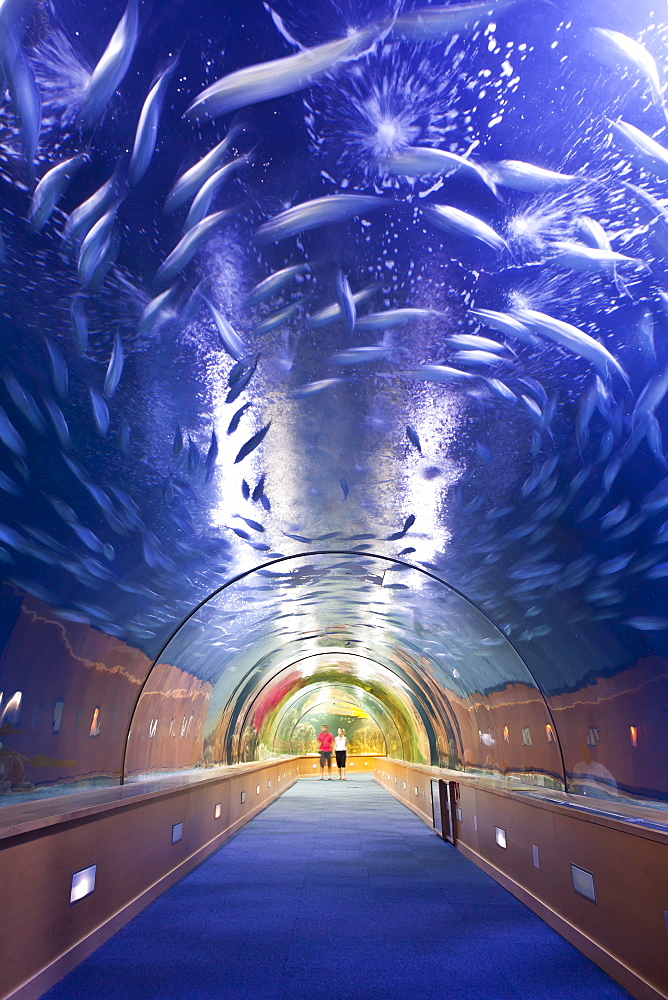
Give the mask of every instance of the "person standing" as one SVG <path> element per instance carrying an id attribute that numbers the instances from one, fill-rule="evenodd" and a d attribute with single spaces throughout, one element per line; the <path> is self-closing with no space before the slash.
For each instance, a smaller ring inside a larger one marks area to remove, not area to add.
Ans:
<path id="1" fill-rule="evenodd" d="M 332 764 L 331 760 L 334 743 L 334 737 L 328 730 L 328 726 L 323 724 L 317 738 L 320 750 L 321 780 L 324 780 L 324 769 L 326 763 L 330 774 L 328 780 L 332 780 L 331 776 Z"/>
<path id="2" fill-rule="evenodd" d="M 344 729 L 339 728 L 338 733 L 334 740 L 335 746 L 336 763 L 339 770 L 339 780 L 346 780 L 345 773 L 348 743 Z"/>

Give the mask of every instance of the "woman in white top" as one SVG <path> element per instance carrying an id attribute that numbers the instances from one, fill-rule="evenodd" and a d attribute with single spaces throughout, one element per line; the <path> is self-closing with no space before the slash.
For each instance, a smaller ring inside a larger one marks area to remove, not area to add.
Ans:
<path id="1" fill-rule="evenodd" d="M 339 779 L 346 780 L 345 775 L 346 762 L 348 741 L 345 735 L 345 730 L 339 727 L 337 736 L 335 738 L 335 745 L 336 763 L 339 770 Z"/>

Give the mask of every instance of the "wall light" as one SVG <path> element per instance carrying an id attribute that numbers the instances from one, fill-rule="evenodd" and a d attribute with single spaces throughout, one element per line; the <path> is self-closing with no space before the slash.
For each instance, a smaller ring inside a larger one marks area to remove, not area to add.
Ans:
<path id="1" fill-rule="evenodd" d="M 171 842 L 174 844 L 182 840 L 183 832 L 183 821 L 173 825 L 172 828 Z"/>
<path id="2" fill-rule="evenodd" d="M 240 798 L 241 804 L 244 804 L 246 800 L 246 792 L 242 790 Z"/>
<path id="3" fill-rule="evenodd" d="M 554 734 L 552 726 L 550 724 L 546 724 L 545 728 L 546 732 L 547 741 L 550 743 L 554 741 Z"/>
<path id="4" fill-rule="evenodd" d="M 219 803 L 215 805 L 214 810 L 214 819 L 219 819 L 221 816 L 222 809 L 222 805 L 223 804 Z"/>
<path id="5" fill-rule="evenodd" d="M 536 845 L 532 845 L 533 864 L 536 869 L 540 868 L 539 850 Z"/>
<path id="6" fill-rule="evenodd" d="M 258 784 L 256 787 L 256 794 L 260 795 L 261 786 Z"/>
<path id="7" fill-rule="evenodd" d="M 637 748 L 637 738 L 638 734 L 636 726 L 630 726 L 629 728 L 632 747 Z"/>
<path id="8" fill-rule="evenodd" d="M 271 786 L 271 779 L 268 779 L 267 783 L 267 787 L 270 788 Z"/>
<path id="9" fill-rule="evenodd" d="M 477 833 L 478 829 L 478 818 L 476 814 L 474 814 L 473 819 L 474 827 L 474 829 Z"/>
<path id="10" fill-rule="evenodd" d="M 418 786 L 414 786 L 414 794 L 417 796 L 419 796 L 419 791 Z"/>
<path id="11" fill-rule="evenodd" d="M 507 849 L 506 831 L 498 827 L 495 827 L 495 836 L 496 844 L 503 849 Z"/>
<path id="12" fill-rule="evenodd" d="M 77 902 L 93 892 L 95 887 L 96 875 L 96 863 L 73 874 L 71 881 L 70 904 Z"/>

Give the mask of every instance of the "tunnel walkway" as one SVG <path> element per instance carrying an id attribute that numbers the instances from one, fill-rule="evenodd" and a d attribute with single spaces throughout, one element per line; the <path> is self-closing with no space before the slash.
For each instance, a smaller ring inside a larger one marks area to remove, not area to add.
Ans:
<path id="1" fill-rule="evenodd" d="M 422 822 L 366 775 L 345 782 L 302 779 L 197 868 L 150 905 L 50 991 L 47 1000 L 152 1000 L 296 1000 L 303 996 L 315 1000 L 481 1000 L 541 1000 L 621 1000 L 629 995 L 515 898 L 427 828 Z"/>

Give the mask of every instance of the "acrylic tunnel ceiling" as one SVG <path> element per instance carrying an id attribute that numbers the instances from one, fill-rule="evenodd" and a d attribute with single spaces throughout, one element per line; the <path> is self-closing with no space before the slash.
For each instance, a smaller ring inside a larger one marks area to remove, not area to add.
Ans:
<path id="1" fill-rule="evenodd" d="M 0 6 L 2 89 L 0 142 L 2 370 L 0 389 L 0 557 L 2 564 L 2 739 L 25 785 L 118 775 L 128 730 L 127 773 L 289 751 L 293 730 L 327 691 L 370 718 L 395 756 L 435 763 L 541 774 L 567 787 L 666 799 L 665 655 L 668 651 L 668 469 L 662 441 L 668 385 L 668 110 L 668 11 L 664 3 L 525 0 L 428 5 L 388 0 L 245 3 L 4 0 Z M 178 690 L 198 711 L 159 708 L 159 700 Z M 174 749 L 185 738 L 200 742 L 188 759 Z"/>

